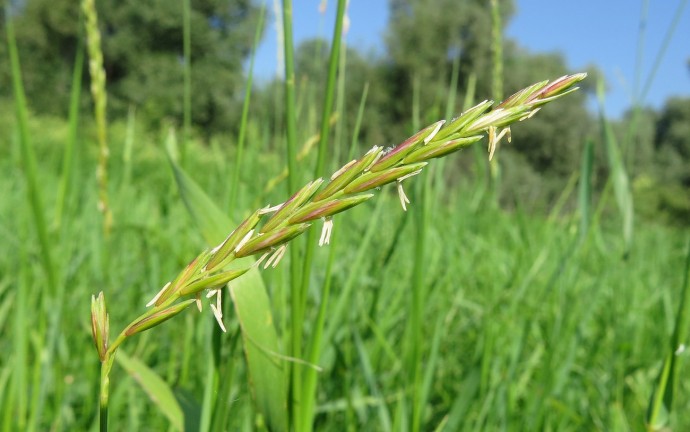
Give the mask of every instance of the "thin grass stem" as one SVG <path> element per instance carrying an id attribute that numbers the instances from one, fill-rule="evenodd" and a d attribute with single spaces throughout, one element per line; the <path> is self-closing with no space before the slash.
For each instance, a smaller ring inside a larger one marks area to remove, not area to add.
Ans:
<path id="1" fill-rule="evenodd" d="M 180 148 L 180 163 L 184 168 L 186 161 L 187 150 L 190 144 L 191 136 L 191 4 L 191 0 L 182 0 L 183 16 L 183 55 L 184 59 L 183 66 L 183 78 L 184 82 L 183 97 L 183 137 L 182 144 Z"/>
<path id="2" fill-rule="evenodd" d="M 254 68 L 256 54 L 263 32 L 263 26 L 266 8 L 266 3 L 264 2 L 260 10 L 254 40 L 249 66 L 245 88 L 246 88 L 241 117 L 235 159 L 235 163 L 232 180 L 230 184 L 230 190 L 228 204 L 230 211 L 233 212 L 237 204 L 237 197 L 240 180 L 240 175 L 244 161 L 244 150 L 246 133 L 248 122 L 248 116 L 253 84 Z"/>

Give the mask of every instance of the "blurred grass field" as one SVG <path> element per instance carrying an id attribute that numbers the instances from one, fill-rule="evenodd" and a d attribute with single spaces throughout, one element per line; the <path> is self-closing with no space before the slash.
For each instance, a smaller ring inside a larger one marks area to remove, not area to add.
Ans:
<path id="1" fill-rule="evenodd" d="M 643 431 L 655 385 L 670 348 L 687 279 L 690 232 L 686 224 L 668 225 L 649 218 L 633 222 L 626 175 L 613 134 L 604 138 L 608 160 L 594 159 L 590 143 L 582 142 L 582 166 L 543 213 L 534 203 L 517 200 L 501 207 L 498 197 L 527 186 L 490 179 L 485 161 L 485 140 L 422 173 L 410 194 L 412 210 L 403 213 L 394 190 L 385 187 L 373 200 L 337 217 L 333 244 L 315 251 L 303 318 L 305 342 L 314 341 L 320 318 L 325 317 L 323 346 L 318 353 L 313 429 L 321 431 L 396 430 L 570 430 Z M 262 116 L 266 108 L 249 108 L 241 156 L 233 133 L 208 135 L 198 129 L 186 132 L 164 122 L 158 130 L 135 114 L 109 123 L 108 195 L 114 223 L 108 237 L 104 233 L 95 173 L 98 162 L 97 127 L 85 112 L 80 120 L 32 113 L 29 100 L 26 131 L 12 110 L 24 110 L 17 98 L 0 110 L 0 180 L 0 430 L 98 430 L 99 363 L 90 328 L 90 296 L 104 291 L 113 336 L 142 311 L 153 295 L 205 247 L 202 217 L 189 215 L 167 158 L 184 158 L 184 169 L 230 220 L 240 220 L 259 207 L 285 201 L 286 181 L 309 181 L 319 156 L 315 148 L 298 161 L 291 179 L 275 180 L 286 168 L 284 131 Z M 113 430 L 267 430 L 266 420 L 253 397 L 262 391 L 249 376 L 238 319 L 229 307 L 225 319 L 228 334 L 220 334 L 206 304 L 202 315 L 192 309 L 124 344 L 111 374 L 110 423 Z M 284 262 L 275 269 L 262 270 L 281 353 L 290 354 L 294 338 L 290 262 Z M 296 146 L 317 142 L 320 129 L 316 84 L 307 82 L 298 92 Z M 323 115 L 324 123 L 332 123 L 340 146 L 326 151 L 326 173 L 377 143 L 358 143 L 339 116 Z M 672 411 L 660 421 L 678 431 L 690 428 L 690 384 L 680 366 Z M 593 187 L 595 171 L 608 171 L 612 180 L 600 190 Z M 296 362 L 271 354 L 286 374 Z M 35 174 L 28 169 L 26 148 L 33 150 L 37 163 Z M 557 112 L 569 102 L 567 98 L 543 109 Z M 32 199 L 42 203 L 42 223 Z M 308 345 L 299 359 L 307 359 Z"/>
<path id="2" fill-rule="evenodd" d="M 438 354 L 423 422 L 431 429 L 445 421 L 446 430 L 538 430 L 640 430 L 651 388 L 672 328 L 682 281 L 688 231 L 651 224 L 636 227 L 634 244 L 626 259 L 615 218 L 603 217 L 577 249 L 578 219 L 565 214 L 548 221 L 543 217 L 482 205 L 473 180 L 445 188 L 429 217 L 429 251 L 426 260 L 423 351 L 438 338 Z M 51 233 L 53 255 L 64 276 L 63 313 L 55 360 L 43 371 L 40 362 L 47 340 L 37 323 L 47 282 L 39 264 L 39 245 L 31 223 L 16 141 L 3 153 L 0 208 L 4 253 L 0 255 L 1 399 L 6 430 L 16 430 L 16 406 L 20 407 L 37 429 L 84 430 L 95 426 L 98 368 L 88 325 L 90 295 L 102 289 L 107 295 L 112 327 L 119 328 L 204 245 L 178 196 L 163 152 L 163 137 L 135 132 L 129 182 L 120 151 L 112 154 L 111 188 L 115 227 L 109 242 L 103 243 L 93 181 L 94 151 L 87 138 L 79 140 L 73 193 L 69 200 L 62 230 Z M 408 310 L 413 233 L 392 192 L 385 191 L 379 199 L 339 218 L 333 280 L 333 304 L 339 301 L 360 247 L 365 248 L 362 270 L 354 279 L 341 322 L 331 323 L 337 330 L 323 357 L 316 421 L 317 430 L 383 430 L 401 396 L 403 335 Z M 141 336 L 124 351 L 144 362 L 191 401 L 201 402 L 210 352 L 209 338 L 213 317 L 191 312 Z M 167 429 L 168 421 L 132 377 L 115 367 L 111 410 L 115 424 L 135 430 Z M 39 163 L 39 182 L 45 197 L 47 215 L 52 215 L 66 126 L 57 120 L 34 118 L 30 123 Z M 251 208 L 266 182 L 282 170 L 282 162 L 259 136 L 250 136 L 237 215 Z M 220 203 L 226 195 L 233 155 L 194 143 L 190 149 L 189 172 Z M 235 348 L 236 375 L 228 430 L 252 427 L 252 405 L 239 350 Z M 286 264 L 263 272 L 273 299 L 277 323 L 284 325 Z M 684 413 L 690 403 L 688 383 L 682 380 L 677 403 L 677 431 L 690 426 Z M 48 373 L 42 407 L 36 407 L 37 378 Z M 110 129 L 114 150 L 125 138 L 125 124 Z M 25 398 L 19 406 L 17 385 L 25 385 Z M 323 277 L 322 265 L 316 264 L 315 287 Z M 323 263 L 327 252 L 320 249 L 316 262 Z M 309 309 L 307 323 L 315 318 L 315 309 Z M 283 191 L 273 191 L 272 203 Z M 471 157 L 467 151 L 454 157 Z"/>

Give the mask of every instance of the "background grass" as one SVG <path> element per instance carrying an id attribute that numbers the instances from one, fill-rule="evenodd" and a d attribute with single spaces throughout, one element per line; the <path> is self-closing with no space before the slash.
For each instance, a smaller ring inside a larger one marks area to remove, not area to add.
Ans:
<path id="1" fill-rule="evenodd" d="M 549 221 L 520 213 L 472 206 L 475 187 L 469 182 L 446 189 L 428 215 L 428 251 L 420 350 L 428 353 L 437 333 L 439 347 L 422 424 L 431 429 L 447 418 L 446 431 L 458 428 L 577 429 L 637 430 L 642 426 L 649 394 L 670 334 L 683 276 L 686 237 L 681 230 L 649 224 L 639 228 L 626 260 L 618 226 L 603 217 L 581 248 L 571 252 L 578 225 L 572 216 Z M 112 200 L 117 223 L 111 237 L 106 268 L 94 187 L 76 187 L 68 203 L 62 240 L 51 245 L 65 280 L 64 311 L 57 343 L 57 357 L 48 372 L 50 379 L 43 416 L 35 421 L 37 429 L 88 429 L 95 424 L 98 365 L 88 326 L 90 294 L 102 289 L 107 295 L 112 328 L 121 328 L 158 288 L 188 262 L 203 244 L 174 190 L 159 138 L 138 134 L 132 166 L 133 183 L 117 188 Z M 383 429 L 404 394 L 403 344 L 411 275 L 413 224 L 405 223 L 396 198 L 387 190 L 377 203 L 361 206 L 338 219 L 338 244 L 332 271 L 332 309 L 342 300 L 346 306 L 339 322 L 326 322 L 334 330 L 323 355 L 316 411 L 317 430 Z M 0 256 L 0 310 L 3 417 L 12 431 L 20 395 L 32 399 L 39 361 L 47 342 L 36 324 L 47 281 L 39 264 L 40 246 L 30 222 L 16 143 L 1 163 L 1 237 L 7 251 Z M 211 315 L 190 313 L 141 336 L 123 350 L 150 366 L 177 390 L 197 401 L 202 401 Z M 167 420 L 130 376 L 116 366 L 111 409 L 112 424 L 166 428 Z M 44 126 L 50 119 L 33 119 L 29 122 L 40 158 L 39 183 L 47 190 L 58 183 L 61 152 L 54 139 L 68 133 L 67 126 L 56 123 L 48 135 Z M 251 209 L 251 197 L 259 193 L 270 176 L 283 169 L 278 157 L 257 138 L 247 148 L 243 206 Z M 232 156 L 218 160 L 208 147 L 190 143 L 188 167 L 211 196 L 222 197 Z M 243 367 L 238 361 L 228 429 L 253 426 L 252 405 Z M 277 310 L 276 323 L 287 323 L 282 312 L 287 266 L 263 272 Z M 74 176 L 77 185 L 92 185 L 95 151 L 79 153 Z M 687 381 L 681 380 L 677 401 L 679 414 L 689 405 Z M 328 250 L 317 250 L 314 278 L 318 287 Z M 112 186 L 121 184 L 121 154 L 113 153 Z M 124 125 L 112 127 L 111 143 L 124 140 Z M 13 374 L 17 357 L 25 360 L 25 377 Z M 680 430 L 690 425 L 681 413 L 674 423 Z M 55 196 L 46 192 L 47 212 L 53 210 Z M 363 257 L 357 275 L 350 272 L 361 252 Z M 314 322 L 315 310 L 307 307 L 305 321 Z M 186 363 L 182 343 L 192 356 Z M 23 380 L 29 388 L 16 388 Z"/>

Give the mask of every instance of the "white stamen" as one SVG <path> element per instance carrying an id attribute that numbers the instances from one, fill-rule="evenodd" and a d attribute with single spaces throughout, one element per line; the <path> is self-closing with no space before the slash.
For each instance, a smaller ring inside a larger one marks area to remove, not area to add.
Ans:
<path id="1" fill-rule="evenodd" d="M 254 229 L 252 229 L 245 235 L 235 248 L 234 252 L 238 252 L 249 240 L 252 236 L 254 232 Z"/>
<path id="2" fill-rule="evenodd" d="M 683 353 L 686 349 L 686 348 L 685 344 L 680 344 L 676 351 L 674 353 L 675 355 L 679 355 Z"/>
<path id="3" fill-rule="evenodd" d="M 404 180 L 417 175 L 422 172 L 422 168 L 418 170 L 403 176 L 397 179 L 398 182 L 402 182 Z"/>
<path id="4" fill-rule="evenodd" d="M 202 312 L 202 306 L 201 297 L 201 293 L 199 292 L 198 291 L 195 297 L 195 302 L 199 312 Z"/>
<path id="5" fill-rule="evenodd" d="M 222 308 L 222 289 L 218 289 L 217 291 L 216 302 L 216 307 L 221 318 L 223 317 Z"/>
<path id="6" fill-rule="evenodd" d="M 272 253 L 270 251 L 265 253 L 255 262 L 254 266 L 256 267 L 259 267 L 264 260 Z"/>
<path id="7" fill-rule="evenodd" d="M 212 249 L 211 248 L 210 254 L 214 254 L 226 243 L 224 242 L 228 239 L 225 240 L 216 246 Z"/>
<path id="8" fill-rule="evenodd" d="M 146 307 L 149 307 L 153 305 L 160 297 L 166 289 L 170 286 L 171 282 L 167 282 L 164 286 L 154 297 L 151 301 L 146 304 Z"/>
<path id="9" fill-rule="evenodd" d="M 402 182 L 398 181 L 397 187 L 401 205 L 404 211 L 408 210 L 407 209 L 406 204 L 409 204 L 410 202 L 404 191 L 402 184 Z"/>
<path id="10" fill-rule="evenodd" d="M 284 244 L 279 247 L 276 251 L 272 253 L 271 257 L 269 258 L 264 266 L 264 269 L 267 269 L 271 265 L 274 269 L 282 259 L 284 255 L 287 248 L 287 245 Z"/>
<path id="11" fill-rule="evenodd" d="M 352 160 L 332 174 L 330 178 L 331 181 L 338 177 L 339 176 L 357 162 L 357 160 Z"/>
<path id="12" fill-rule="evenodd" d="M 531 111 L 527 114 L 519 119 L 520 122 L 531 118 L 532 117 L 539 111 L 540 111 L 541 107 L 538 107 Z"/>
<path id="13" fill-rule="evenodd" d="M 365 155 L 371 154 L 372 152 L 377 151 L 381 148 L 380 147 L 375 145 L 376 146 L 374 146 L 368 151 L 367 152 Z"/>
<path id="14" fill-rule="evenodd" d="M 496 135 L 496 126 L 489 126 L 489 160 L 492 160 L 498 145 L 500 141 L 504 136 L 508 135 L 509 142 L 511 138 L 510 132 L 510 128 L 504 128 L 501 132 Z"/>
<path id="15" fill-rule="evenodd" d="M 364 172 L 368 171 L 370 167 L 371 167 L 378 162 L 380 158 L 384 155 L 384 152 L 380 151 L 382 147 L 376 146 L 375 146 L 365 154 L 367 154 L 367 155 L 373 152 L 378 152 L 377 156 L 374 159 L 363 171 Z"/>
<path id="16" fill-rule="evenodd" d="M 281 203 L 277 205 L 271 207 L 270 205 L 263 209 L 259 210 L 259 214 L 263 215 L 265 214 L 272 213 L 280 209 L 284 204 L 285 203 Z"/>
<path id="17" fill-rule="evenodd" d="M 206 298 L 210 298 L 209 299 L 215 295 L 219 291 L 215 289 L 212 289 L 211 291 L 210 289 L 206 295 Z"/>
<path id="18" fill-rule="evenodd" d="M 323 246 L 325 244 L 329 244 L 333 226 L 333 222 L 332 218 L 327 218 L 325 219 L 324 220 L 324 224 L 322 228 L 321 236 L 319 242 L 319 246 Z"/>
<path id="19" fill-rule="evenodd" d="M 227 332 L 222 320 L 222 316 L 214 304 L 211 304 L 210 306 L 213 312 L 215 318 L 219 326 L 223 332 Z"/>
<path id="20" fill-rule="evenodd" d="M 429 143 L 439 131 L 441 127 L 445 124 L 445 120 L 441 120 L 436 126 L 432 132 L 423 140 L 423 144 L 425 145 Z"/>

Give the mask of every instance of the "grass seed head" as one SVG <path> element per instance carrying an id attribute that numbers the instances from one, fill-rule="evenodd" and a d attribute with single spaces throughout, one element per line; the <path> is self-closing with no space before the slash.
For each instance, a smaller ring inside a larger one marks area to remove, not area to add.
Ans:
<path id="1" fill-rule="evenodd" d="M 154 313 L 130 325 L 125 332 L 125 335 L 129 337 L 133 335 L 144 331 L 156 326 L 180 313 L 197 300 L 193 299 L 189 299 Z"/>
<path id="2" fill-rule="evenodd" d="M 102 291 L 96 296 L 92 296 L 91 307 L 91 321 L 92 335 L 100 360 L 104 361 L 108 346 L 109 334 L 109 315 L 107 314 L 104 295 Z"/>

